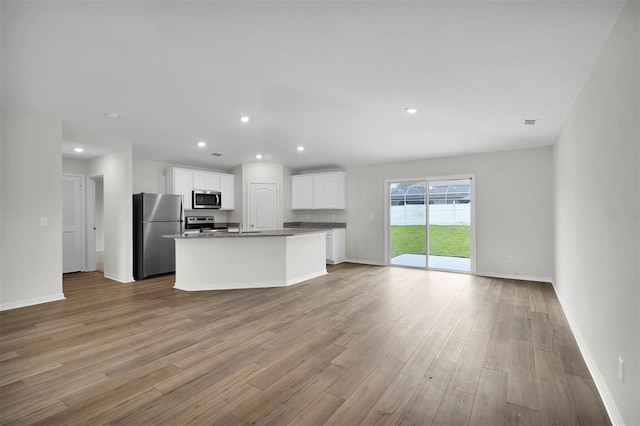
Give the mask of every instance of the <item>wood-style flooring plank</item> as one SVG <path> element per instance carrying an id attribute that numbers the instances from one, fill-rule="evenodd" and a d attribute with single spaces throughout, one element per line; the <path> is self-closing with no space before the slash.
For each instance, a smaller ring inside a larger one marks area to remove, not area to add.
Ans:
<path id="1" fill-rule="evenodd" d="M 577 418 L 570 395 L 568 384 L 558 355 L 554 353 L 540 350 L 534 350 L 537 385 L 539 397 L 541 402 L 539 411 L 541 415 L 541 419 L 544 424 L 573 425 L 579 424 Z"/>
<path id="2" fill-rule="evenodd" d="M 532 409 L 539 409 L 539 401 L 536 371 L 537 366 L 534 359 L 534 351 L 532 342 L 515 339 L 511 339 L 510 350 L 506 358 L 509 366 L 508 371 L 508 383 L 507 402 Z"/>
<path id="3" fill-rule="evenodd" d="M 361 385 L 354 391 L 327 421 L 325 425 L 334 425 L 357 424 L 361 422 L 375 404 L 379 397 L 383 394 L 393 381 L 398 374 L 402 366 L 401 362 L 386 357 L 381 363 Z"/>
<path id="4" fill-rule="evenodd" d="M 447 426 L 468 425 L 473 403 L 474 395 L 459 391 L 449 388 L 445 393 L 433 422 L 433 425 L 442 426 Z"/>
<path id="5" fill-rule="evenodd" d="M 504 424 L 506 417 L 507 404 L 506 400 L 507 394 L 507 375 L 499 371 L 487 369 L 482 369 L 470 417 L 469 424 L 474 425 Z"/>
<path id="6" fill-rule="evenodd" d="M 323 392 L 307 405 L 303 409 L 303 410 L 287 424 L 292 426 L 297 425 L 317 425 L 324 424 L 343 403 L 344 400 L 329 393 Z"/>
<path id="7" fill-rule="evenodd" d="M 579 425 L 601 425 L 605 426 L 611 424 L 603 404 L 596 387 L 592 379 L 568 374 L 566 376 L 572 401 L 578 421 Z"/>
<path id="8" fill-rule="evenodd" d="M 362 421 L 361 423 L 367 425 L 394 425 L 417 388 L 421 381 L 420 379 L 404 374 L 400 373 L 376 402 L 369 412 Z"/>

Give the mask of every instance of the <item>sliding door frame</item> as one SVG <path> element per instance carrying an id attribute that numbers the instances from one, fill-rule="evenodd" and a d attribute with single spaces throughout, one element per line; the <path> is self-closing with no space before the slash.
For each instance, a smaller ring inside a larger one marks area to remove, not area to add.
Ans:
<path id="1" fill-rule="evenodd" d="M 430 181 L 448 180 L 471 179 L 470 193 L 470 201 L 471 203 L 470 216 L 471 227 L 470 232 L 470 271 L 458 271 L 446 269 L 433 268 L 429 266 L 428 258 L 429 254 L 429 233 L 428 229 L 429 219 L 429 199 L 427 190 L 425 195 L 426 225 L 426 269 L 450 272 L 466 273 L 472 275 L 476 275 L 476 206 L 475 173 L 466 174 L 437 176 L 417 177 L 407 178 L 385 179 L 384 184 L 385 209 L 384 220 L 384 243 L 385 265 L 391 265 L 391 250 L 390 243 L 391 239 L 390 232 L 390 213 L 391 209 L 390 198 L 390 186 L 392 183 L 409 182 L 425 182 L 427 189 Z"/>

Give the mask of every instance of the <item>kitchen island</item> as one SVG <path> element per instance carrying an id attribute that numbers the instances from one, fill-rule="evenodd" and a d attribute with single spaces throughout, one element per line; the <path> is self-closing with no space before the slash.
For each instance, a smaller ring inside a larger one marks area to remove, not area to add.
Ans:
<path id="1" fill-rule="evenodd" d="M 282 229 L 273 231 L 249 232 L 207 232 L 191 234 L 168 235 L 164 237 L 175 239 L 176 267 L 176 280 L 174 288 L 187 291 L 221 290 L 232 289 L 275 287 L 288 286 L 326 274 L 326 254 L 325 231 L 314 229 Z"/>

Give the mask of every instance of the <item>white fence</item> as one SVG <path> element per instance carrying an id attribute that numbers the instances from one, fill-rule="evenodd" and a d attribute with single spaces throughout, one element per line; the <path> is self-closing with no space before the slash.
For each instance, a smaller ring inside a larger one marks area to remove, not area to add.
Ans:
<path id="1" fill-rule="evenodd" d="M 429 220 L 431 225 L 470 225 L 470 203 L 463 204 L 433 204 L 429 205 Z M 391 225 L 424 225 L 426 222 L 426 212 L 425 205 L 404 205 L 402 206 L 391 206 Z"/>

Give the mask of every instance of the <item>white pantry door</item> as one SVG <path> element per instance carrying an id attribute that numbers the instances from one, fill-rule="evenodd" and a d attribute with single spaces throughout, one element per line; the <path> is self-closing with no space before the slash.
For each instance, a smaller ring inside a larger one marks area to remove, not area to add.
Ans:
<path id="1" fill-rule="evenodd" d="M 279 229 L 279 196 L 278 183 L 249 183 L 249 227 L 248 231 L 262 231 Z"/>
<path id="2" fill-rule="evenodd" d="M 76 272 L 82 270 L 82 257 L 83 249 L 82 245 L 83 225 L 82 210 L 83 201 L 82 176 L 69 176 L 65 175 L 62 179 L 63 193 L 63 273 Z"/>

